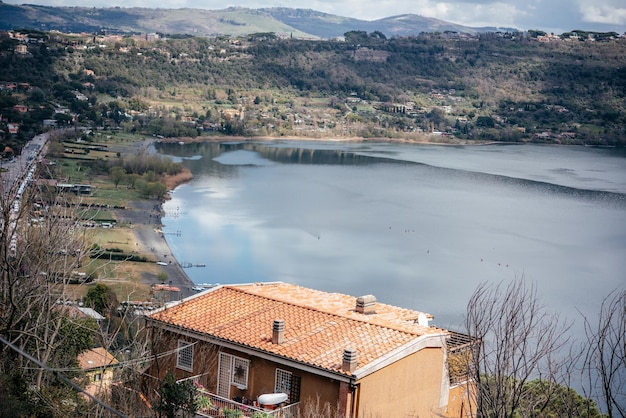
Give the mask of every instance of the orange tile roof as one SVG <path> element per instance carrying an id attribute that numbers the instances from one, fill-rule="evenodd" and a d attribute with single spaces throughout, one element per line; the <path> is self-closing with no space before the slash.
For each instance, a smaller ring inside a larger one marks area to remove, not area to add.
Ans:
<path id="1" fill-rule="evenodd" d="M 78 360 L 80 367 L 84 370 L 88 370 L 100 368 L 104 368 L 112 366 L 118 364 L 118 360 L 110 353 L 105 349 L 100 347 L 85 351 L 78 356 Z"/>
<path id="2" fill-rule="evenodd" d="M 150 315 L 152 319 L 191 331 L 216 337 L 236 344 L 255 349 L 334 372 L 340 372 L 344 349 L 357 349 L 358 365 L 362 367 L 423 336 L 447 333 L 447 330 L 419 325 L 416 320 L 420 312 L 414 311 L 376 302 L 375 314 L 362 314 L 355 312 L 356 298 L 338 293 L 328 293 L 281 282 L 221 286 L 191 297 L 179 303 Z M 285 324 L 284 343 L 272 344 L 272 324 L 275 319 L 283 319 Z"/>

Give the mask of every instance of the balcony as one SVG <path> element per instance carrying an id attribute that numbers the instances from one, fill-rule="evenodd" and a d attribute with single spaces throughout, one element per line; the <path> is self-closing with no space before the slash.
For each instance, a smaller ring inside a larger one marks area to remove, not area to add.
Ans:
<path id="1" fill-rule="evenodd" d="M 283 407 L 279 407 L 273 410 L 266 409 L 224 398 L 209 392 L 203 389 L 199 389 L 199 393 L 203 396 L 208 397 L 210 401 L 210 406 L 198 411 L 197 415 L 210 418 L 234 418 L 238 417 L 265 418 L 294 418 L 299 416 L 299 403 L 290 404 Z"/>

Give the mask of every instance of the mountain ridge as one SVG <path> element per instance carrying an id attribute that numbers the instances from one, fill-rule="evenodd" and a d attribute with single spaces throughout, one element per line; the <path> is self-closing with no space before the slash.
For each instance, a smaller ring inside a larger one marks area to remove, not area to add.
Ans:
<path id="1" fill-rule="evenodd" d="M 156 32 L 168 35 L 221 36 L 243 36 L 255 33 L 273 32 L 286 34 L 298 38 L 330 39 L 340 37 L 350 31 L 380 32 L 386 36 L 415 36 L 425 32 L 455 32 L 473 34 L 497 31 L 517 31 L 511 28 L 477 28 L 460 25 L 438 19 L 412 14 L 405 14 L 369 21 L 329 14 L 309 9 L 299 9 L 279 7 L 253 9 L 241 7 L 231 7 L 219 10 L 211 10 L 187 8 L 169 9 L 135 7 L 131 8 L 112 7 L 108 8 L 53 6 L 45 6 L 29 4 L 21 5 L 6 4 L 0 1 L 0 30 L 29 29 L 47 31 L 55 30 L 63 32 L 99 32 L 104 31 L 123 34 Z"/>

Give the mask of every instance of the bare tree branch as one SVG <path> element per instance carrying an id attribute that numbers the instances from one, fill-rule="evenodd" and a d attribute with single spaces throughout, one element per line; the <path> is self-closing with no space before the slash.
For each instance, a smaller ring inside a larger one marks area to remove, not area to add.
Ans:
<path id="1" fill-rule="evenodd" d="M 468 304 L 465 326 L 467 334 L 471 337 L 482 341 L 482 346 L 476 348 L 472 356 L 468 356 L 467 368 L 477 385 L 474 404 L 478 416 L 502 418 L 515 416 L 521 404 L 535 403 L 539 405 L 550 400 L 544 399 L 533 399 L 534 393 L 528 390 L 527 383 L 532 379 L 548 382 L 548 391 L 556 382 L 557 374 L 562 365 L 558 355 L 568 341 L 566 333 L 570 325 L 562 323 L 556 315 L 551 315 L 540 305 L 535 285 L 529 284 L 522 277 L 505 286 L 501 284 L 495 285 L 483 283 L 476 289 Z"/>
<path id="2" fill-rule="evenodd" d="M 626 289 L 616 289 L 603 300 L 596 324 L 585 318 L 585 330 L 587 346 L 584 361 L 584 372 L 586 388 L 592 396 L 601 400 L 603 408 L 607 411 L 609 418 L 626 416 Z"/>

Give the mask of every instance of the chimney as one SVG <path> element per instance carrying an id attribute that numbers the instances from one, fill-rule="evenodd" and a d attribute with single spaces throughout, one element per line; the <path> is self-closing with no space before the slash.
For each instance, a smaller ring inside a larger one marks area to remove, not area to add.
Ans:
<path id="1" fill-rule="evenodd" d="M 356 298 L 356 307 L 355 309 L 357 313 L 366 314 L 375 314 L 376 298 L 372 295 L 367 295 Z"/>
<path id="2" fill-rule="evenodd" d="M 272 338 L 272 343 L 275 344 L 282 344 L 284 340 L 284 331 L 285 329 L 284 320 L 280 319 L 276 319 L 273 321 Z"/>
<path id="3" fill-rule="evenodd" d="M 353 372 L 357 367 L 357 350 L 350 348 L 346 348 L 343 353 L 342 370 L 348 372 Z"/>

